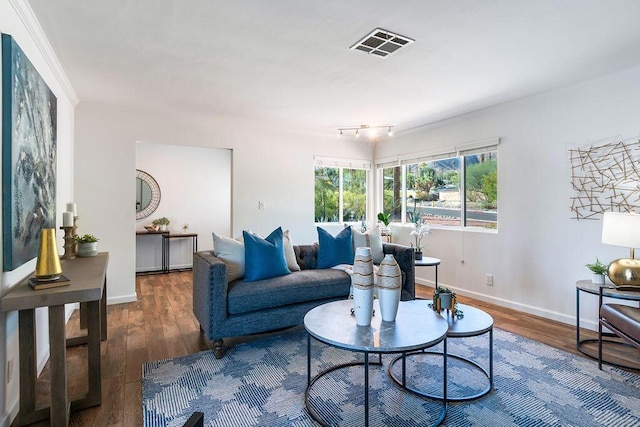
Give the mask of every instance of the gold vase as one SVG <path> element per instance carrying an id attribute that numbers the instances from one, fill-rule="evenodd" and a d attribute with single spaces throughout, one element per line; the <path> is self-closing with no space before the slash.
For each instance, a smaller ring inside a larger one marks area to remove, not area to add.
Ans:
<path id="1" fill-rule="evenodd" d="M 39 250 L 37 260 L 35 272 L 35 276 L 38 281 L 53 281 L 60 278 L 62 271 L 61 265 L 58 254 L 56 241 L 55 228 L 41 229 Z"/>

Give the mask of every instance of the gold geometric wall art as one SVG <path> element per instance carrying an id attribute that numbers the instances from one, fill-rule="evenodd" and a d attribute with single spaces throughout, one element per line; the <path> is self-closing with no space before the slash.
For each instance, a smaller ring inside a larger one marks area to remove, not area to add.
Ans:
<path id="1" fill-rule="evenodd" d="M 634 210 L 640 213 L 640 141 L 630 143 L 622 140 L 617 140 L 606 144 L 585 148 L 569 149 L 569 155 L 571 166 L 571 184 L 576 194 L 571 198 L 571 205 L 572 219 L 581 220 L 598 220 L 604 212 L 610 211 L 617 212 L 628 212 Z"/>

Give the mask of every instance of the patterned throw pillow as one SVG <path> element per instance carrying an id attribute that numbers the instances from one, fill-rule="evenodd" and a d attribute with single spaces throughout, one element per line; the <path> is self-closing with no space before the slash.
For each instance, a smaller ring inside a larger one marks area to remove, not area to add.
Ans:
<path id="1" fill-rule="evenodd" d="M 384 257 L 382 237 L 379 226 L 377 225 L 363 233 L 355 228 L 352 227 L 353 241 L 353 249 L 355 254 L 355 248 L 360 247 L 370 247 L 373 261 L 376 264 L 380 264 Z"/>
<path id="2" fill-rule="evenodd" d="M 354 256 L 351 227 L 345 228 L 335 237 L 321 227 L 317 227 L 319 244 L 317 268 L 330 268 L 340 264 L 353 264 Z"/>

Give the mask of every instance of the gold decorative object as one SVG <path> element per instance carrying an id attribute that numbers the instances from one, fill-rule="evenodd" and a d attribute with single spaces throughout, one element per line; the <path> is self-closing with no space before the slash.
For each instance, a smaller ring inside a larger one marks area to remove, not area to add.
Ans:
<path id="1" fill-rule="evenodd" d="M 612 261 L 608 268 L 608 275 L 610 280 L 617 286 L 640 286 L 640 260 L 635 260 L 634 247 L 640 247 L 640 214 L 616 212 L 606 212 L 603 217 L 602 238 L 602 243 L 620 246 L 625 246 L 630 248 L 630 258 L 623 258 Z"/>
<path id="2" fill-rule="evenodd" d="M 73 235 L 73 226 L 63 226 L 59 228 L 63 230 L 65 234 L 64 237 L 64 249 L 65 251 L 61 259 L 74 259 L 76 256 L 76 243 L 75 239 Z"/>
<path id="3" fill-rule="evenodd" d="M 58 255 L 55 232 L 55 228 L 41 229 L 40 243 L 35 272 L 36 281 L 51 281 L 58 280 L 62 273 L 61 263 Z"/>

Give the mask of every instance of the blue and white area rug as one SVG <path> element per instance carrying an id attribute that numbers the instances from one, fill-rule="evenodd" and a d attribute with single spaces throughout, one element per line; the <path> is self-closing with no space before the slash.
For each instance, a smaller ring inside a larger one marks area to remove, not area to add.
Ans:
<path id="1" fill-rule="evenodd" d="M 143 364 L 142 399 L 144 425 L 148 427 L 165 426 L 182 426 L 194 411 L 204 412 L 205 426 L 317 426 L 305 407 L 304 395 L 307 382 L 306 333 L 300 327 L 232 347 L 222 359 L 216 359 L 211 351 Z M 450 403 L 444 426 L 616 426 L 640 426 L 640 376 L 604 364 L 602 372 L 597 367 L 597 362 L 556 349 L 501 330 L 494 329 L 494 389 L 487 395 L 473 401 Z M 387 366 L 394 356 L 385 354 L 382 367 L 370 366 L 370 426 L 431 426 L 441 413 L 443 403 L 402 391 L 389 377 Z M 364 426 L 364 382 L 362 365 L 334 371 L 318 380 L 309 395 L 314 408 L 332 425 L 349 426 Z M 442 357 L 433 355 L 420 355 L 407 360 L 407 382 L 421 390 L 441 395 Z M 449 357 L 448 396 L 472 394 L 488 386 L 488 380 L 478 369 Z M 312 375 L 332 366 L 361 359 L 361 355 L 336 349 L 312 340 Z M 477 362 L 488 369 L 488 334 L 479 337 L 448 340 L 448 351 Z M 399 373 L 402 364 L 396 363 L 392 370 Z"/>

